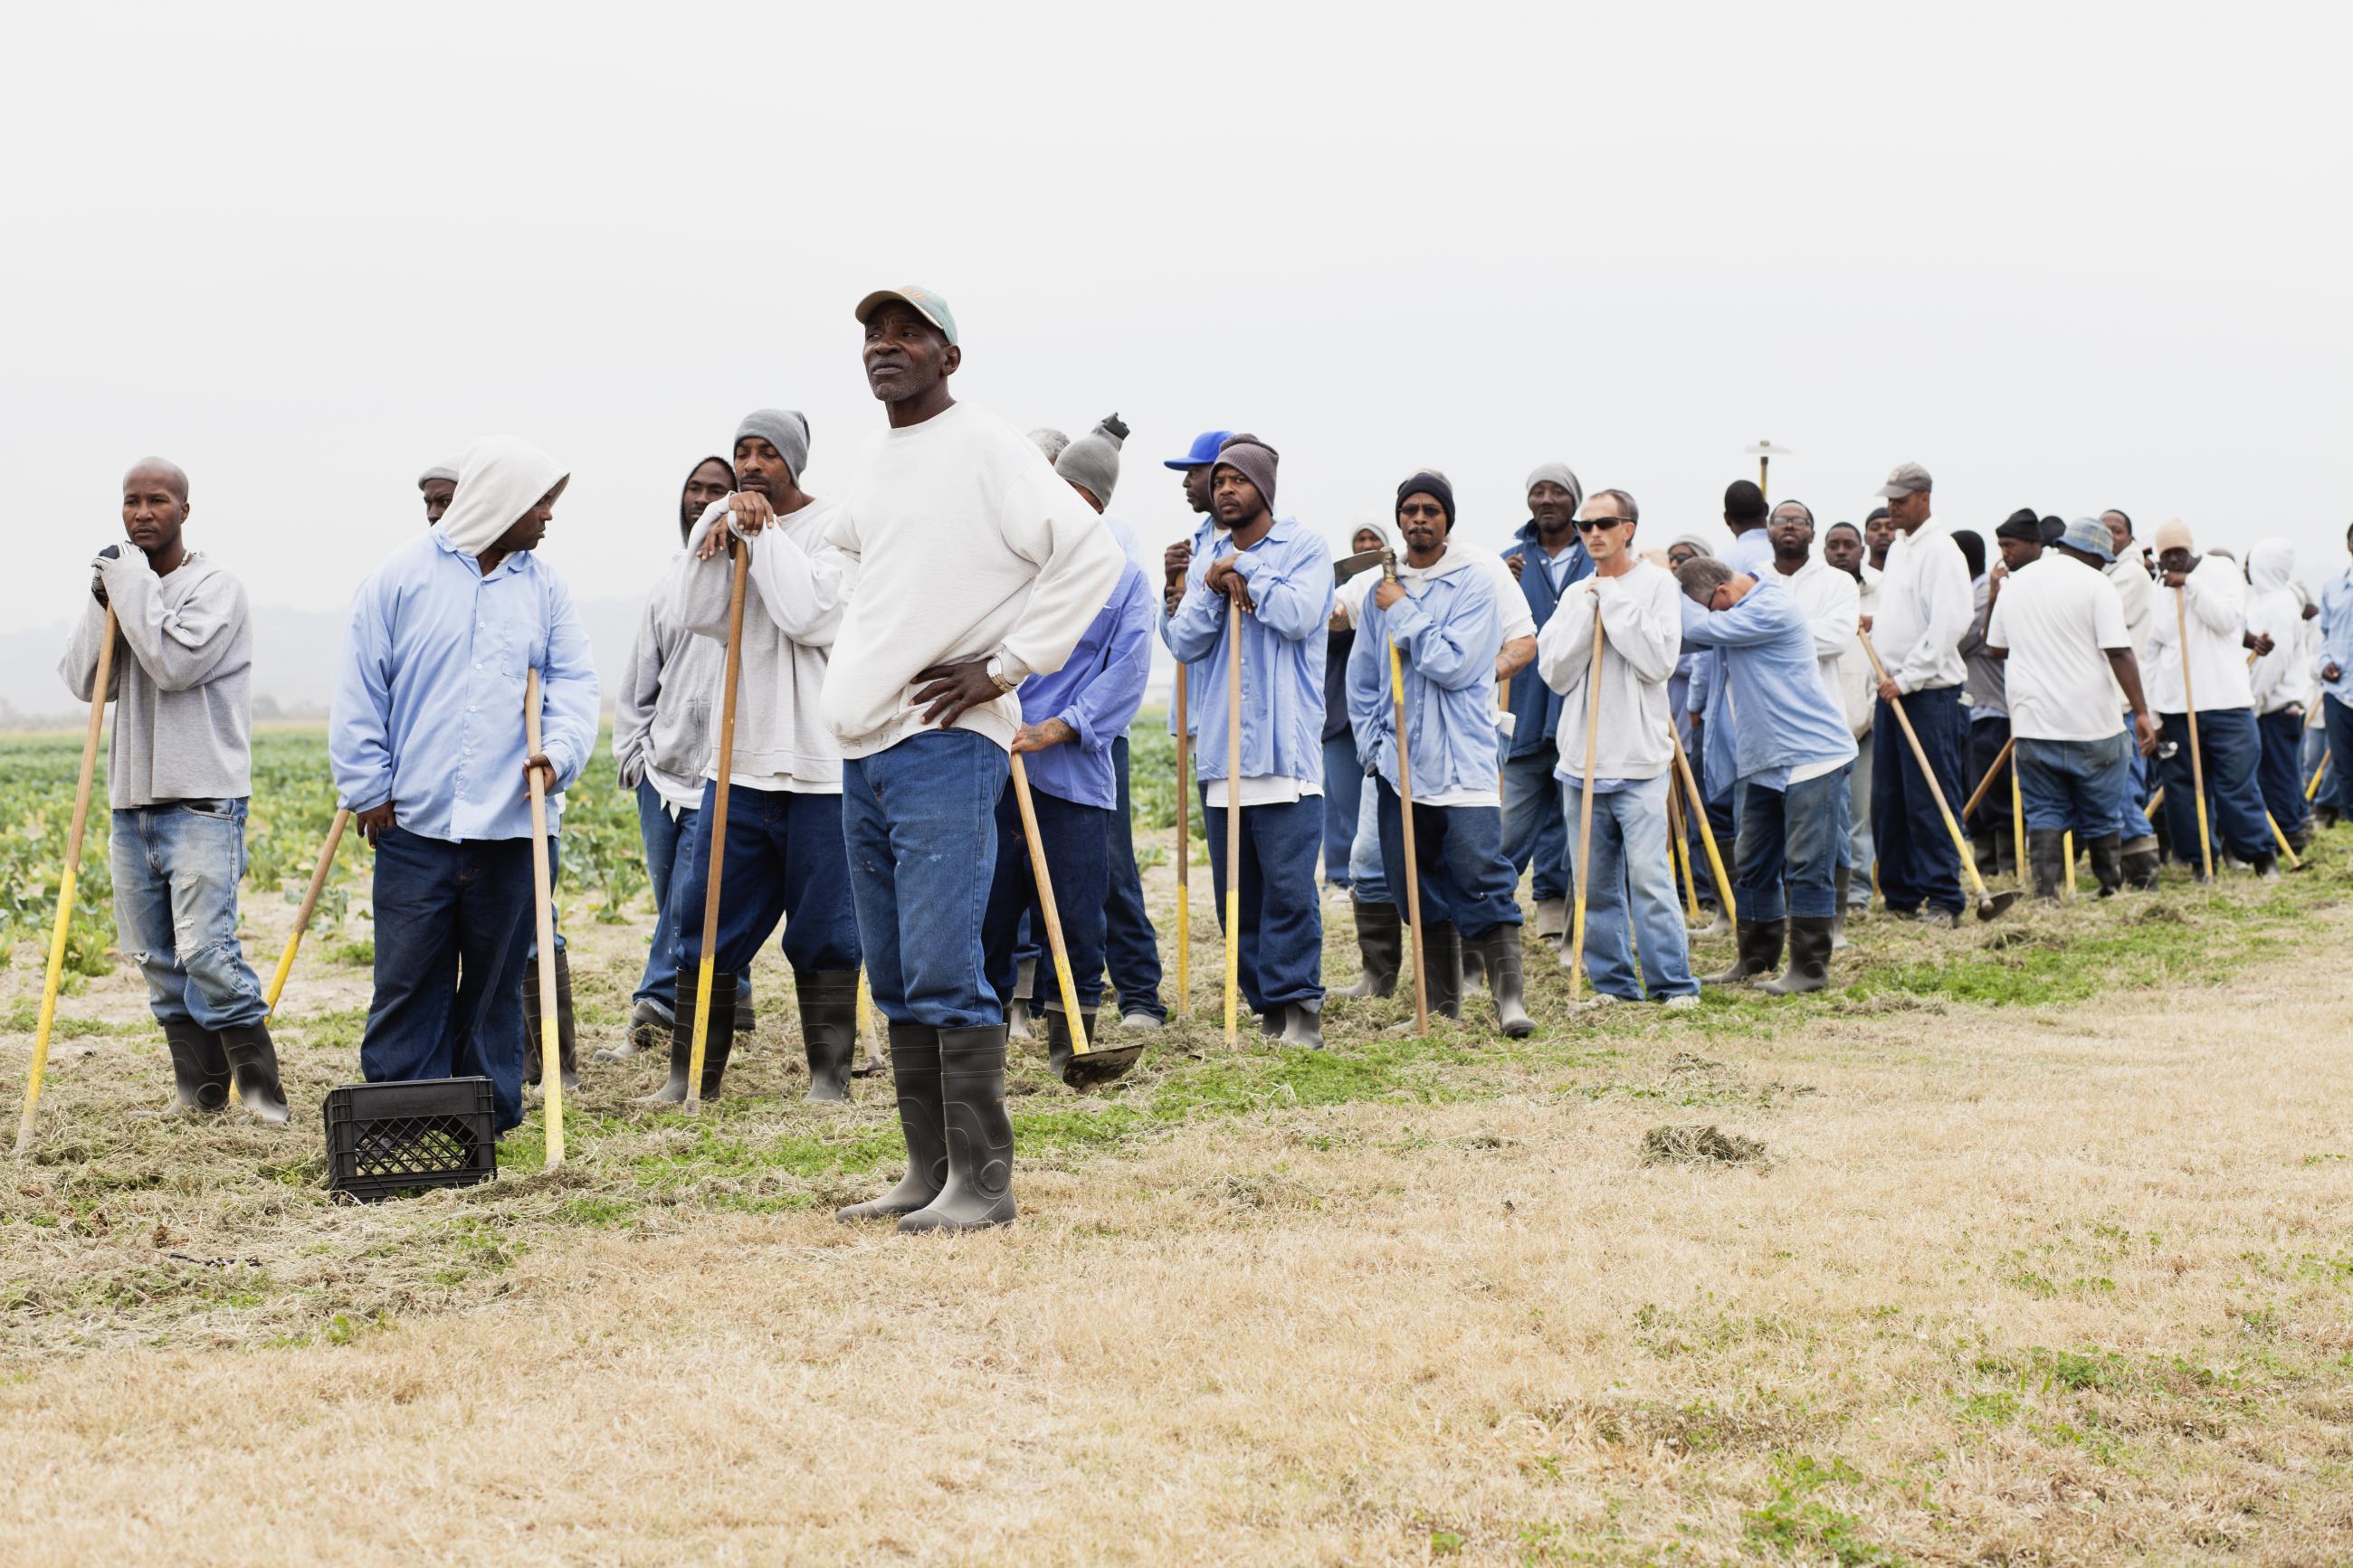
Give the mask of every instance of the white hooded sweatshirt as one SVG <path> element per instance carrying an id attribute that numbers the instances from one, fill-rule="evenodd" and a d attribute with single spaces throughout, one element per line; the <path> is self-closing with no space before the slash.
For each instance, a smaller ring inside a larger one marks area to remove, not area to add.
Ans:
<path id="1" fill-rule="evenodd" d="M 2269 538 L 2253 544 L 2247 561 L 2251 589 L 2246 616 L 2247 631 L 2273 638 L 2273 651 L 2255 661 L 2249 674 L 2255 710 L 2259 715 L 2283 711 L 2306 700 L 2313 639 L 2307 629 L 2316 624 L 2303 619 L 2303 602 L 2295 586 L 2295 554 L 2293 546 L 2284 539 Z"/>

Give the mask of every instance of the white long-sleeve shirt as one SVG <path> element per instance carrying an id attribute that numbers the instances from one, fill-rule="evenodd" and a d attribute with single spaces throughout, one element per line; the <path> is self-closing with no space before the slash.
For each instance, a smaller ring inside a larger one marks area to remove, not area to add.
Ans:
<path id="1" fill-rule="evenodd" d="M 2199 712 L 2253 707 L 2253 697 L 2244 646 L 2244 584 L 2235 562 L 2209 553 L 2189 573 L 2181 590 L 2159 589 L 2151 630 L 2152 655 L 2145 690 L 2153 709 L 2161 713 L 2187 713 L 2179 630 L 2186 614 L 2189 639 L 2189 677 Z"/>
<path id="2" fill-rule="evenodd" d="M 1565 698 L 1557 741 L 1559 758 L 1556 777 L 1584 779 L 1588 720 L 1585 688 L 1590 666 L 1596 603 L 1599 605 L 1604 645 L 1599 682 L 1599 725 L 1595 766 L 1596 779 L 1650 780 L 1671 767 L 1672 755 L 1667 689 L 1682 644 L 1681 588 L 1672 574 L 1647 562 L 1639 562 L 1623 576 L 1591 576 L 1570 585 L 1538 637 L 1537 669 L 1548 687 Z"/>
<path id="3" fill-rule="evenodd" d="M 1966 671 L 1958 644 L 1975 618 L 1972 591 L 1967 563 L 1946 525 L 1932 517 L 1908 535 L 1900 532 L 1891 546 L 1882 571 L 1881 591 L 1872 635 L 1873 646 L 1899 689 L 1906 693 L 1962 684 Z"/>
<path id="4" fill-rule="evenodd" d="M 1826 691 L 1844 710 L 1841 663 L 1850 649 L 1862 658 L 1857 635 L 1860 608 L 1860 588 L 1855 579 L 1815 555 L 1796 574 L 1784 576 L 1776 572 L 1766 581 L 1778 581 L 1791 595 L 1810 623 L 1818 668 Z"/>
<path id="5" fill-rule="evenodd" d="M 1875 712 L 1874 700 L 1876 679 L 1859 637 L 1850 637 L 1839 660 L 1837 680 L 1851 730 L 1858 740 L 1871 732 Z M 1866 563 L 1861 564 L 1862 578 L 1856 584 L 1858 616 L 1873 616 L 1877 608 L 1881 574 Z"/>

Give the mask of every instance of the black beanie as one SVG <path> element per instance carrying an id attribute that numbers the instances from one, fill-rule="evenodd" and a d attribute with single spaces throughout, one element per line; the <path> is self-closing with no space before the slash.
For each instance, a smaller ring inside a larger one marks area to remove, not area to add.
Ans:
<path id="1" fill-rule="evenodd" d="M 1427 493 L 1436 498 L 1443 509 L 1449 535 L 1457 520 L 1454 497 L 1449 482 L 1443 476 L 1433 471 L 1424 470 L 1416 473 L 1401 483 L 1397 491 L 1397 507 L 1399 512 L 1407 498 L 1415 493 Z"/>
<path id="2" fill-rule="evenodd" d="M 2031 509 L 2021 509 L 2009 516 L 1995 531 L 1996 539 L 2008 539 L 2042 542 L 2043 532 L 2040 520 Z"/>

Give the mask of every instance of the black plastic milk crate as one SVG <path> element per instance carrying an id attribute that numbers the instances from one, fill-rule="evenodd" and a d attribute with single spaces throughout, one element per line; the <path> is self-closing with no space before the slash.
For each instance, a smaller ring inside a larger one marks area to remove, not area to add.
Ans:
<path id="1" fill-rule="evenodd" d="M 329 1173 L 327 1188 L 362 1201 L 376 1201 L 411 1189 L 472 1184 L 496 1173 L 492 1083 L 485 1077 L 350 1085 L 332 1089 L 324 1104 Z"/>

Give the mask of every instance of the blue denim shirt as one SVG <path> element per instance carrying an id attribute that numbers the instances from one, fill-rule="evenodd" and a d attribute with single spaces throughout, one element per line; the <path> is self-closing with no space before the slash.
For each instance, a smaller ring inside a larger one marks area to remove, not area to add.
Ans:
<path id="1" fill-rule="evenodd" d="M 1464 790 L 1493 790 L 1500 781 L 1493 672 L 1503 641 L 1503 621 L 1494 586 L 1486 572 L 1465 558 L 1459 566 L 1431 579 L 1384 611 L 1368 593 L 1348 670 L 1348 702 L 1359 758 L 1397 788 L 1396 712 L 1388 647 L 1394 639 L 1403 662 L 1413 791 L 1418 799 Z"/>
<path id="2" fill-rule="evenodd" d="M 563 580 L 531 551 L 511 554 L 487 577 L 436 528 L 393 553 L 357 590 L 331 711 L 330 762 L 341 805 L 358 812 L 391 801 L 400 828 L 448 841 L 529 837 L 532 825 L 524 779 L 526 676 L 535 667 L 542 676 L 543 750 L 555 769 L 557 794 L 576 779 L 596 744 L 598 721 L 597 682 L 589 640 Z"/>
<path id="3" fill-rule="evenodd" d="M 1812 763 L 1852 760 L 1858 753 L 1842 710 L 1821 682 L 1810 623 L 1793 595 L 1778 582 L 1763 578 L 1730 610 L 1712 613 L 1686 596 L 1682 602 L 1684 644 L 1709 649 L 1708 703 L 1705 721 L 1706 771 L 1712 786 L 1718 780 L 1757 781 L 1778 788 L 1789 769 Z"/>
<path id="4" fill-rule="evenodd" d="M 1323 774 L 1324 668 L 1327 625 L 1335 595 L 1331 551 L 1321 535 L 1291 519 L 1279 519 L 1257 546 L 1241 552 L 1237 565 L 1258 608 L 1242 617 L 1241 778 L 1277 776 L 1321 784 Z M 1203 586 L 1208 566 L 1233 551 L 1230 533 L 1221 530 L 1208 549 L 1195 552 L 1183 599 L 1163 629 L 1170 653 L 1198 673 L 1195 757 L 1199 780 L 1229 778 L 1227 693 L 1231 639 L 1228 627 L 1229 599 Z"/>
<path id="5" fill-rule="evenodd" d="M 1514 720 L 1507 754 L 1514 758 L 1541 752 L 1548 758 L 1553 755 L 1564 700 L 1546 685 L 1532 660 L 1509 682 L 1510 709 Z M 1539 542 L 1535 521 L 1532 518 L 1518 530 L 1519 543 L 1502 553 L 1506 560 L 1518 555 L 1524 563 L 1518 584 L 1540 633 L 1556 608 L 1559 595 L 1548 564 L 1550 557 Z M 1592 563 L 1581 541 L 1575 541 L 1564 553 L 1569 561 L 1562 587 L 1592 574 Z"/>
<path id="6" fill-rule="evenodd" d="M 2342 703 L 2353 703 L 2353 568 L 2337 574 L 2324 585 L 2320 598 L 2320 647 L 2313 666 L 2316 678 L 2332 662 L 2337 666 L 2341 674 L 2336 682 L 2322 680 L 2324 691 Z"/>
<path id="7" fill-rule="evenodd" d="M 1034 790 L 1073 803 L 1110 810 L 1116 806 L 1116 780 L 1111 754 L 1112 742 L 1124 734 L 1142 700 L 1148 672 L 1153 620 L 1151 597 L 1145 576 L 1131 557 L 1107 605 L 1088 626 L 1060 670 L 1028 678 L 1018 689 L 1025 725 L 1060 717 L 1078 732 L 1075 741 L 1025 754 L 1025 770 Z"/>

